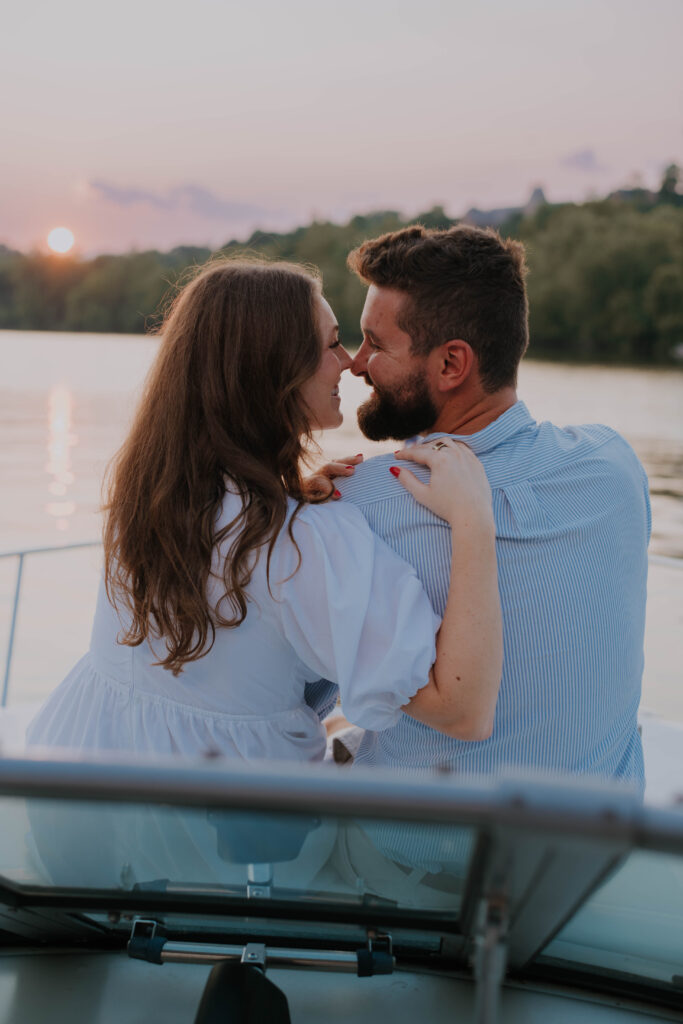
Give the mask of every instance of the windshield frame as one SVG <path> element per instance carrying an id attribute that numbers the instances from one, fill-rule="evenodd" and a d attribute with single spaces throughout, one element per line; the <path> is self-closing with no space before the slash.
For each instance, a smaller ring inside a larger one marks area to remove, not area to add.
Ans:
<path id="1" fill-rule="evenodd" d="M 88 918 L 88 913 L 105 913 L 119 922 L 133 916 L 178 915 L 189 920 L 201 916 L 215 920 L 225 934 L 240 933 L 240 919 L 249 918 L 249 930 L 261 936 L 287 928 L 288 921 L 327 926 L 330 935 L 321 944 L 344 944 L 347 930 L 379 928 L 414 936 L 414 948 L 404 956 L 404 963 L 419 961 L 437 969 L 467 970 L 485 881 L 482 865 L 495 854 L 502 835 L 552 836 L 554 842 L 579 839 L 594 847 L 599 857 L 589 872 L 578 873 L 552 914 L 526 940 L 526 947 L 510 957 L 508 977 L 582 986 L 673 1006 L 681 995 L 648 979 L 546 959 L 542 951 L 628 852 L 638 848 L 683 856 L 683 813 L 645 806 L 627 787 L 553 779 L 463 779 L 439 775 L 428 777 L 344 770 L 331 766 L 268 765 L 237 771 L 233 762 L 214 760 L 195 764 L 171 760 L 154 762 L 41 760 L 35 757 L 0 761 L 0 796 L 94 801 L 273 812 L 279 814 L 328 814 L 340 819 L 373 818 L 377 820 L 474 827 L 478 836 L 465 887 L 465 901 L 457 914 L 394 906 L 378 898 L 335 905 L 312 894 L 291 900 L 276 897 L 262 903 L 230 892 L 165 891 L 148 888 L 139 891 L 85 890 L 0 882 L 0 897 L 17 923 L 23 919 L 28 932 L 51 919 L 56 940 L 108 946 L 122 943 L 121 929 L 106 931 Z M 430 951 L 418 951 L 420 933 Z M 67 928 L 60 940 L 60 922 Z"/>

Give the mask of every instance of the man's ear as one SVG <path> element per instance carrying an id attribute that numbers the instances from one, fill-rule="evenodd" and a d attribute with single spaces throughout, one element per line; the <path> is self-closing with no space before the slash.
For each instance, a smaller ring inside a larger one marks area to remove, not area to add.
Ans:
<path id="1" fill-rule="evenodd" d="M 431 353 L 435 360 L 436 384 L 439 391 L 448 392 L 462 385 L 469 377 L 476 366 L 476 357 L 469 343 L 459 339 L 455 339 L 445 342 Z"/>

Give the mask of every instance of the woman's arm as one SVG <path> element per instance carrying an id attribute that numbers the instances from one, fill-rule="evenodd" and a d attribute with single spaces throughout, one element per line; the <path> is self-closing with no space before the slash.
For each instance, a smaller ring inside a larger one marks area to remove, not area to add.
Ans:
<path id="1" fill-rule="evenodd" d="M 430 484 L 422 484 L 409 470 L 401 469 L 397 475 L 400 483 L 420 502 L 452 526 L 452 556 L 449 595 L 437 642 L 436 658 L 427 684 L 402 709 L 416 719 L 454 738 L 473 741 L 487 739 L 491 734 L 502 672 L 503 651 L 501 610 L 498 590 L 494 524 L 490 488 L 481 463 L 464 443 L 443 437 L 437 449 L 434 442 L 406 449 L 400 453 L 400 459 L 426 464 L 431 471 Z"/>

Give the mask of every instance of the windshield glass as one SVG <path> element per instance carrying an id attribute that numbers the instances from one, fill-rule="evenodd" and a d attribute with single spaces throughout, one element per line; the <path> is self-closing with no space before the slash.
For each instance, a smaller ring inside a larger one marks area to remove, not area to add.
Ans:
<path id="1" fill-rule="evenodd" d="M 75 919 L 125 942 L 136 916 L 154 919 L 168 934 L 192 934 L 194 941 L 254 941 L 362 943 L 365 928 L 391 933 L 398 955 L 428 957 L 430 963 L 469 972 L 486 937 L 487 921 L 493 921 L 505 944 L 508 971 L 518 976 L 589 977 L 598 985 L 665 991 L 670 1001 L 683 989 L 683 817 L 678 811 L 650 811 L 622 788 L 553 781 L 454 780 L 322 772 L 316 777 L 283 766 L 281 772 L 241 773 L 219 764 L 182 768 L 20 762 L 6 763 L 5 796 L 0 796 L 0 898 L 14 910 L 1 916 L 0 943 L 14 941 L 10 925 L 16 909 L 52 908 L 73 927 Z"/>
<path id="2" fill-rule="evenodd" d="M 296 900 L 325 899 L 331 907 L 373 899 L 395 907 L 456 913 L 460 906 L 473 846 L 472 828 L 358 819 L 340 829 L 335 817 L 92 802 L 5 798 L 0 804 L 0 814 L 9 827 L 5 830 L 0 871 L 9 882 L 26 886 L 145 892 L 213 891 L 227 899 L 241 897 Z"/>
<path id="3" fill-rule="evenodd" d="M 592 896 L 544 951 L 544 957 L 590 968 L 597 968 L 649 978 L 681 987 L 683 1000 L 683 858 L 646 851 L 633 851 L 620 869 Z"/>

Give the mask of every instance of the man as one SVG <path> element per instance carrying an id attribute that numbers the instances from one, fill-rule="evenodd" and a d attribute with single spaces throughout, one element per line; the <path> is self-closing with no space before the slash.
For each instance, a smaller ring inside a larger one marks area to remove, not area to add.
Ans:
<path id="1" fill-rule="evenodd" d="M 492 736 L 480 742 L 466 742 L 444 736 L 404 715 L 397 726 L 383 733 L 365 733 L 355 763 L 406 769 L 447 768 L 459 773 L 498 773 L 519 768 L 624 779 L 642 789 L 644 781 L 643 760 L 636 719 L 641 687 L 650 511 L 646 475 L 630 446 L 606 426 L 560 427 L 536 422 L 516 394 L 517 369 L 528 343 L 524 256 L 521 244 L 502 240 L 495 232 L 464 226 L 432 232 L 417 225 L 364 243 L 348 257 L 349 266 L 369 287 L 361 321 L 364 341 L 350 368 L 374 389 L 358 414 L 360 427 L 369 439 L 420 437 L 430 443 L 446 433 L 468 443 L 482 462 L 492 487 L 504 632 L 504 669 Z M 443 613 L 448 589 L 450 544 L 448 526 L 415 501 L 388 472 L 397 460 L 382 455 L 358 467 L 353 477 L 336 483 L 344 499 L 359 506 L 373 530 L 414 566 L 438 613 Z"/>

